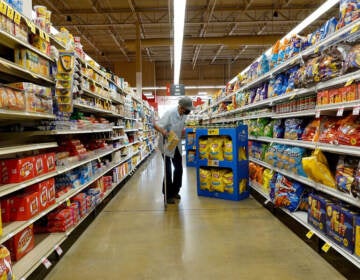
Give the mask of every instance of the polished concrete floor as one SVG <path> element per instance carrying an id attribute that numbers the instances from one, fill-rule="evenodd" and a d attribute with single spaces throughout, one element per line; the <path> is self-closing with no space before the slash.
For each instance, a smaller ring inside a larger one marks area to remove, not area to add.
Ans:
<path id="1" fill-rule="evenodd" d="M 161 192 L 162 164 L 158 153 L 145 162 L 119 193 L 89 227 L 47 277 L 48 280 L 85 279 L 195 279 L 240 279 L 244 280 L 249 279 L 344 279 L 341 275 L 278 220 L 252 198 L 239 202 L 233 202 L 196 196 L 196 177 L 194 168 L 185 169 L 183 187 L 181 191 L 182 199 L 177 205 L 170 205 L 167 211 L 164 210 Z"/>

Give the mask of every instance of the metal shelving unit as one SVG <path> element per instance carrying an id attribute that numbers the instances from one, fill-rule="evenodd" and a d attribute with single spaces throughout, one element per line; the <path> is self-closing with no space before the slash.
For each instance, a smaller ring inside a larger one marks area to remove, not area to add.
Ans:
<path id="1" fill-rule="evenodd" d="M 0 148 L 0 155 L 4 155 L 8 154 L 17 153 L 28 151 L 31 151 L 35 149 L 37 150 L 42 149 L 46 149 L 51 148 L 58 147 L 58 144 L 55 142 L 50 142 L 46 143 L 43 143 L 31 144 L 15 146 L 3 147 Z"/>
<path id="2" fill-rule="evenodd" d="M 30 112 L 18 111 L 10 110 L 0 109 L 0 119 L 15 119 L 20 120 L 35 119 L 33 120 L 40 119 L 54 119 L 56 118 L 55 115 L 51 114 Z"/>
<path id="3" fill-rule="evenodd" d="M 111 102 L 111 98 L 110 97 L 106 97 L 93 92 L 88 89 L 82 88 L 81 89 L 82 93 L 88 96 L 104 100 L 110 102 Z"/>

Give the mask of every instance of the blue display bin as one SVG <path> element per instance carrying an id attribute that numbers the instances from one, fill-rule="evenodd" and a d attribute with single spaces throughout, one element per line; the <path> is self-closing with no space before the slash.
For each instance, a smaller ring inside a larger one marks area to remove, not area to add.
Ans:
<path id="1" fill-rule="evenodd" d="M 186 166 L 189 167 L 196 167 L 196 157 L 195 155 L 195 160 L 191 161 L 190 159 L 189 161 L 189 154 L 192 152 L 196 152 L 196 143 L 195 136 L 192 143 L 188 141 L 189 139 L 188 135 L 191 133 L 196 133 L 196 128 L 186 128 L 185 131 L 185 140 L 186 160 Z"/>
<path id="2" fill-rule="evenodd" d="M 213 197 L 222 199 L 238 201 L 247 198 L 249 195 L 249 187 L 248 146 L 248 131 L 247 126 L 241 125 L 233 128 L 200 128 L 196 129 L 196 156 L 197 190 L 199 196 Z M 233 161 L 223 160 L 200 159 L 199 146 L 199 142 L 202 137 L 215 137 L 218 136 L 226 136 L 231 138 L 232 141 Z M 200 188 L 200 169 L 205 167 L 206 168 L 222 168 L 231 169 L 233 173 L 233 192 L 231 193 L 206 190 Z"/>

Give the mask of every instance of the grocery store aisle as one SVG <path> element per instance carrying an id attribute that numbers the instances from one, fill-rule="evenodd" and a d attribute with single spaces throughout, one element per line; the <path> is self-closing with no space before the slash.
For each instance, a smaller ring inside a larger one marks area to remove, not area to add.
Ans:
<path id="1" fill-rule="evenodd" d="M 344 279 L 341 275 L 264 208 L 251 198 L 241 202 L 232 202 L 196 196 L 195 169 L 185 169 L 183 187 L 181 192 L 182 198 L 178 205 L 170 205 L 167 212 L 163 210 L 161 191 L 162 169 L 161 157 L 156 153 L 144 164 L 78 240 L 48 276 L 48 280 L 81 279 L 289 279 Z"/>

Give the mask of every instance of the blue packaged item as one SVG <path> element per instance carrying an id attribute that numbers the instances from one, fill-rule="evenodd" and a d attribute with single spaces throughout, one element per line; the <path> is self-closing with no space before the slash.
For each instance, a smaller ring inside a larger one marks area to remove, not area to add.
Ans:
<path id="1" fill-rule="evenodd" d="M 259 76 L 263 75 L 269 71 L 269 62 L 267 56 L 264 54 L 262 54 L 260 62 L 258 66 L 258 74 Z"/>
<path id="2" fill-rule="evenodd" d="M 302 158 L 304 157 L 305 153 L 305 149 L 300 147 L 291 146 L 287 146 L 284 151 L 284 156 L 283 160 L 286 171 L 287 170 L 294 173 L 304 177 L 307 177 L 303 169 L 302 162 Z"/>
<path id="3" fill-rule="evenodd" d="M 249 99 L 250 103 L 249 101 L 250 104 L 255 102 L 256 95 L 257 91 L 257 89 L 251 89 L 250 92 L 250 101 Z"/>
<path id="4" fill-rule="evenodd" d="M 300 140 L 304 130 L 304 120 L 302 119 L 293 118 L 289 119 L 286 119 L 285 122 L 285 128 L 284 139 L 295 140 Z"/>
<path id="5" fill-rule="evenodd" d="M 284 138 L 284 128 L 283 121 L 280 119 L 276 119 L 275 121 L 274 119 L 273 132 L 273 138 Z"/>
<path id="6" fill-rule="evenodd" d="M 304 191 L 304 187 L 300 183 L 291 180 L 278 173 L 275 185 L 275 192 L 274 207 L 283 207 L 287 209 L 292 212 L 297 210 L 301 201 L 302 196 Z"/>
<path id="7" fill-rule="evenodd" d="M 317 229 L 325 233 L 326 233 L 326 207 L 327 203 L 330 203 L 330 201 L 324 197 L 320 195 L 314 194 L 313 193 L 309 195 L 308 221 L 308 223 Z"/>
<path id="8" fill-rule="evenodd" d="M 275 95 L 274 90 L 275 83 L 276 79 L 275 78 L 271 78 L 268 85 L 268 96 L 269 98 L 274 96 Z"/>
<path id="9" fill-rule="evenodd" d="M 334 16 L 327 21 L 326 22 L 322 27 L 321 32 L 322 30 L 320 39 L 322 40 L 326 38 L 328 36 L 336 31 L 336 27 L 338 23 L 337 19 Z"/>
<path id="10" fill-rule="evenodd" d="M 283 88 L 284 81 L 285 79 L 285 75 L 281 74 L 279 74 L 276 78 L 274 85 L 274 95 L 278 96 L 283 94 L 284 93 Z"/>
<path id="11" fill-rule="evenodd" d="M 302 42 L 302 38 L 299 36 L 295 35 L 291 37 L 290 42 L 290 52 L 289 57 L 292 57 L 299 53 L 301 50 Z"/>
<path id="12" fill-rule="evenodd" d="M 274 174 L 270 181 L 270 191 L 269 195 L 272 202 L 273 201 L 274 203 L 275 197 L 275 187 L 277 179 L 278 173 L 274 172 Z"/>
<path id="13" fill-rule="evenodd" d="M 264 100 L 268 98 L 268 85 L 266 82 L 262 87 L 260 93 L 260 100 Z"/>
<path id="14" fill-rule="evenodd" d="M 287 71 L 289 76 L 286 91 L 287 94 L 295 89 L 295 80 L 297 77 L 297 72 L 299 68 L 298 66 L 294 67 Z"/>

